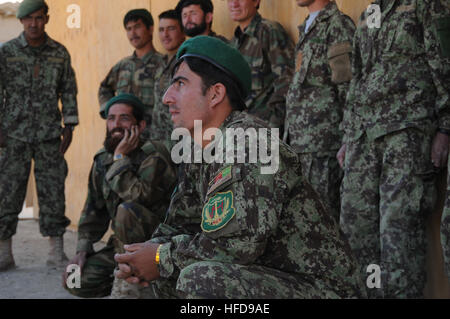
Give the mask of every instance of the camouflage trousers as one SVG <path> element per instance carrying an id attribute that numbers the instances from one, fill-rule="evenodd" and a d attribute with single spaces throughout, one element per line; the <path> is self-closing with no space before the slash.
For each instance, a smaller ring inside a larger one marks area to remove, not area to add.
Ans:
<path id="1" fill-rule="evenodd" d="M 119 253 L 124 252 L 123 245 L 144 242 L 151 238 L 153 232 L 159 224 L 159 218 L 144 207 L 135 203 L 127 202 L 119 205 L 113 223 L 114 235 L 111 236 L 104 248 L 89 256 L 82 270 L 81 279 L 81 288 L 66 289 L 72 294 L 79 297 L 88 298 L 97 298 L 110 295 L 114 279 L 114 272 L 116 265 L 114 258 L 115 253 Z"/>
<path id="2" fill-rule="evenodd" d="M 306 280 L 297 276 L 271 268 L 255 265 L 250 266 L 210 261 L 203 261 L 192 264 L 181 270 L 177 279 L 160 279 L 152 282 L 153 294 L 159 299 L 177 299 L 181 298 L 196 299 L 264 299 L 268 298 L 273 299 L 292 298 L 299 299 L 326 298 L 334 299 L 345 298 L 356 298 L 360 297 L 358 292 L 336 292 L 317 279 Z"/>
<path id="3" fill-rule="evenodd" d="M 343 175 L 343 173 L 336 158 L 337 151 L 326 154 L 309 153 L 305 154 L 298 154 L 302 165 L 302 174 L 312 186 L 318 194 L 323 203 L 327 205 L 328 209 L 335 218 L 336 222 L 339 222 L 340 202 L 340 187 Z"/>
<path id="4" fill-rule="evenodd" d="M 341 191 L 341 211 L 340 224 L 362 268 L 362 278 L 367 278 L 372 272 L 367 273 L 367 267 L 372 264 L 379 265 L 381 272 L 381 289 L 373 288 L 368 290 L 368 296 L 372 298 L 380 297 L 389 298 L 422 298 L 426 279 L 426 218 L 433 210 L 437 194 L 434 182 L 436 175 L 430 158 L 432 137 L 414 128 L 410 128 L 387 135 L 370 142 L 365 135 L 358 140 L 347 144 L 344 174 Z"/>
<path id="5" fill-rule="evenodd" d="M 13 236 L 16 232 L 18 217 L 22 209 L 26 193 L 32 158 L 34 162 L 34 170 L 39 208 L 39 219 L 40 231 L 43 236 L 62 236 L 65 232 L 66 227 L 70 224 L 70 220 L 65 217 L 65 181 L 67 174 L 67 165 L 63 156 L 59 151 L 61 140 L 57 139 L 35 143 L 26 143 L 16 139 L 8 138 L 5 147 L 0 149 L 0 240 L 5 240 Z"/>
<path id="6" fill-rule="evenodd" d="M 448 166 L 447 187 L 446 198 L 441 220 L 441 242 L 443 250 L 443 254 L 445 265 L 445 269 L 448 277 L 450 280 L 450 152 L 449 155 Z"/>

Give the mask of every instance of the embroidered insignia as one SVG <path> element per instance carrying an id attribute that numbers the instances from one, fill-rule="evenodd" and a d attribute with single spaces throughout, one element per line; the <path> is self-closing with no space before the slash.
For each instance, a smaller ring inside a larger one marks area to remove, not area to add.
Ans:
<path id="1" fill-rule="evenodd" d="M 397 7 L 396 12 L 400 13 L 405 12 L 410 12 L 415 11 L 416 7 L 415 4 L 410 4 L 412 5 L 399 5 L 401 6 Z"/>
<path id="2" fill-rule="evenodd" d="M 234 201 L 234 197 L 232 191 L 230 191 L 223 193 L 217 193 L 214 197 L 210 198 L 203 208 L 202 215 L 202 220 L 201 227 L 204 232 L 213 232 L 218 230 L 226 226 L 229 221 L 233 218 L 235 214 Z"/>
<path id="3" fill-rule="evenodd" d="M 211 194 L 211 193 L 221 185 L 228 181 L 232 179 L 232 166 L 229 166 L 225 168 L 218 174 L 216 176 L 209 184 L 209 188 L 207 192 L 207 195 Z"/>
<path id="4" fill-rule="evenodd" d="M 301 68 L 303 54 L 304 53 L 300 52 L 297 54 L 296 63 L 296 72 L 299 72 Z"/>

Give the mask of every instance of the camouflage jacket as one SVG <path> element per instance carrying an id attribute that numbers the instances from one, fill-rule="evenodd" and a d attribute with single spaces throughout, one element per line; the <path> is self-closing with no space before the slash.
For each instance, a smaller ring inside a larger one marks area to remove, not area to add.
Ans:
<path id="1" fill-rule="evenodd" d="M 438 126 L 443 129 L 450 129 L 450 85 L 442 66 L 449 61 L 443 58 L 435 26 L 435 20 L 448 10 L 449 5 L 439 0 L 397 0 L 386 2 L 381 15 L 381 29 L 372 26 L 371 12 L 364 12 L 360 18 L 354 42 L 353 78 L 350 85 L 342 126 L 345 131 L 344 142 L 356 140 L 365 132 L 370 140 L 398 130 L 414 127 L 432 135 Z M 381 1 L 375 1 L 374 5 L 379 5 Z"/>
<path id="2" fill-rule="evenodd" d="M 258 14 L 257 14 L 243 33 L 238 26 L 230 43 L 230 44 L 239 50 L 251 67 L 252 73 L 252 90 L 246 101 L 248 112 L 255 115 L 268 122 L 271 127 L 282 128 L 284 123 L 286 103 L 285 98 L 294 69 L 294 46 L 293 42 L 280 24 L 275 22 L 264 19 Z"/>
<path id="3" fill-rule="evenodd" d="M 113 161 L 113 154 L 109 153 L 103 148 L 95 155 L 89 177 L 87 198 L 79 222 L 77 251 L 83 251 L 92 252 L 92 245 L 100 240 L 108 229 L 109 222 L 114 219 L 118 205 L 127 201 L 135 202 L 147 208 L 153 213 L 158 214 L 163 219 L 170 200 L 170 195 L 176 183 L 176 170 L 168 152 L 162 143 L 155 141 L 147 141 L 146 143 L 142 143 L 140 147 L 122 160 Z"/>
<path id="4" fill-rule="evenodd" d="M 151 51 L 141 58 L 137 57 L 135 52 L 130 56 L 123 59 L 116 64 L 110 71 L 102 82 L 99 89 L 98 96 L 100 107 L 100 115 L 105 119 L 104 108 L 106 104 L 111 98 L 120 93 L 131 93 L 137 96 L 144 104 L 148 109 L 145 115 L 145 119 L 147 122 L 147 127 L 150 127 L 152 114 L 154 105 L 154 90 L 156 69 L 163 63 L 161 54 L 155 51 Z"/>
<path id="5" fill-rule="evenodd" d="M 339 129 L 351 75 L 351 56 L 353 36 L 355 30 L 355 26 L 351 18 L 340 12 L 335 2 L 330 2 L 319 14 L 311 25 L 307 33 L 305 34 L 306 21 L 299 27 L 300 37 L 296 49 L 296 67 L 294 76 L 290 85 L 287 97 L 287 106 L 286 125 L 289 137 L 289 143 L 298 153 L 321 152 L 333 151 L 339 149 L 342 141 L 342 133 Z"/>
<path id="6" fill-rule="evenodd" d="M 42 46 L 35 48 L 29 46 L 23 33 L 20 36 L 4 44 L 0 49 L 0 121 L 2 130 L 10 137 L 30 143 L 59 138 L 62 132 L 61 126 L 62 118 L 65 125 L 78 125 L 78 113 L 76 97 L 77 93 L 77 87 L 74 70 L 71 65 L 71 58 L 66 48 L 46 35 L 46 41 Z M 62 111 L 60 111 L 58 104 L 59 99 L 62 103 Z"/>
<path id="7" fill-rule="evenodd" d="M 152 139 L 167 141 L 171 141 L 171 135 L 173 128 L 173 124 L 171 120 L 171 117 L 168 106 L 162 102 L 165 92 L 170 85 L 172 69 L 176 61 L 176 56 L 174 56 L 168 61 L 169 57 L 165 54 L 164 59 L 164 63 L 156 71 L 154 91 L 155 96 L 154 99 L 154 106 L 152 118 L 151 133 Z"/>
<path id="8" fill-rule="evenodd" d="M 207 35 L 209 36 L 217 38 L 221 40 L 226 43 L 229 43 L 229 40 L 223 36 L 218 34 L 211 30 L 209 34 Z"/>
<path id="9" fill-rule="evenodd" d="M 155 232 L 151 241 L 161 243 L 159 270 L 162 278 L 176 278 L 183 268 L 200 261 L 216 261 L 244 265 L 261 265 L 284 272 L 297 275 L 300 281 L 314 282 L 319 281 L 342 297 L 358 294 L 360 283 L 357 267 L 349 247 L 340 231 L 339 227 L 325 210 L 317 195 L 301 175 L 301 165 L 295 152 L 275 137 L 276 142 L 280 143 L 279 152 L 279 170 L 274 174 L 261 175 L 262 163 L 234 163 L 189 164 L 184 167 L 192 170 L 180 170 L 179 185 L 173 195 L 166 219 Z M 233 112 L 225 121 L 220 128 L 225 139 L 225 130 L 229 128 L 242 128 L 245 132 L 250 128 L 261 129 L 264 122 L 244 112 Z M 237 149 L 242 151 L 241 146 L 236 145 Z M 244 147 L 248 155 L 248 145 Z M 224 157 L 227 150 L 224 146 Z"/>

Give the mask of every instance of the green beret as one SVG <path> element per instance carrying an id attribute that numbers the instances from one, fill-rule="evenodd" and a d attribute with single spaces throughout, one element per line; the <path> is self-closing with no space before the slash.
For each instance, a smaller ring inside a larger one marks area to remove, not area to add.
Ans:
<path id="1" fill-rule="evenodd" d="M 24 0 L 20 5 L 17 11 L 16 16 L 19 20 L 34 12 L 40 9 L 44 8 L 48 8 L 48 6 L 44 0 Z"/>
<path id="2" fill-rule="evenodd" d="M 240 91 L 241 98 L 244 100 L 250 94 L 252 81 L 251 70 L 248 64 L 239 51 L 217 38 L 208 36 L 196 36 L 184 42 L 180 47 L 177 53 L 177 59 L 181 60 L 186 57 L 195 57 L 206 61 L 212 64 L 221 70 L 237 83 Z"/>
<path id="3" fill-rule="evenodd" d="M 141 101 L 141 100 L 134 95 L 133 94 L 125 93 L 121 93 L 116 96 L 110 99 L 107 103 L 105 107 L 104 113 L 102 114 L 104 118 L 107 118 L 109 111 L 109 110 L 112 106 L 116 104 L 121 103 L 128 105 L 132 107 L 141 114 L 143 115 L 145 112 L 145 106 Z"/>
<path id="4" fill-rule="evenodd" d="M 125 28 L 126 26 L 129 21 L 136 20 L 140 18 L 148 25 L 153 27 L 154 23 L 151 13 L 146 9 L 135 9 L 131 10 L 125 15 L 123 23 Z"/>

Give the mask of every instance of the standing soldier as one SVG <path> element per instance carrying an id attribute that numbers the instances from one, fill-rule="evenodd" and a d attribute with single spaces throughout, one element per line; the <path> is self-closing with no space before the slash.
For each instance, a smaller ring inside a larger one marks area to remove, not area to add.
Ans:
<path id="1" fill-rule="evenodd" d="M 0 271 L 15 266 L 11 246 L 12 242 L 11 237 L 15 234 L 19 215 L 24 201 L 32 158 L 34 161 L 37 192 L 40 210 L 40 231 L 43 236 L 50 236 L 50 252 L 47 265 L 61 265 L 66 259 L 63 249 L 63 235 L 70 221 L 65 215 L 65 181 L 67 174 L 67 166 L 64 155 L 71 143 L 73 129 L 78 123 L 78 115 L 76 98 L 77 90 L 75 75 L 71 65 L 71 58 L 65 47 L 48 36 L 45 31 L 45 27 L 49 20 L 48 7 L 44 0 L 24 0 L 19 7 L 17 15 L 25 30 L 19 37 L 4 44 L 0 50 L 0 169 Z M 62 112 L 58 107 L 58 99 L 62 104 Z M 61 118 L 63 118 L 64 128 L 61 128 Z"/>
<path id="2" fill-rule="evenodd" d="M 448 79 L 444 70 L 448 62 L 443 58 L 436 30 L 435 21 L 449 7 L 440 0 L 408 0 L 386 1 L 374 2 L 375 9 L 363 13 L 356 31 L 353 49 L 353 73 L 343 117 L 344 143 L 338 154 L 338 158 L 344 169 L 340 223 L 362 267 L 362 273 L 367 275 L 368 265 L 377 265 L 381 271 L 381 289 L 368 289 L 372 297 L 401 298 L 422 298 L 426 278 L 426 219 L 433 210 L 436 196 L 435 181 L 436 170 L 444 165 L 448 155 L 450 127 L 450 97 Z M 381 24 L 375 25 L 378 18 Z M 377 17 L 377 10 L 382 14 Z"/>
<path id="3" fill-rule="evenodd" d="M 301 166 L 296 154 L 276 137 L 271 137 L 271 141 L 279 146 L 278 171 L 267 174 L 261 174 L 262 162 L 247 162 L 235 161 L 204 163 L 193 185 L 188 185 L 192 177 L 182 175 L 179 180 L 183 183 L 174 192 L 165 222 L 159 226 L 150 241 L 124 247 L 128 252 L 114 257 L 120 263 L 116 277 L 125 278 L 131 283 L 151 281 L 158 297 L 221 298 L 361 298 L 365 294 L 351 250 L 337 224 L 325 210 L 314 191 L 301 175 Z M 194 121 L 202 120 L 203 133 L 207 130 L 220 130 L 222 137 L 217 143 L 227 146 L 218 152 L 229 155 L 228 148 L 227 131 L 263 128 L 266 123 L 241 110 L 246 108 L 245 99 L 251 90 L 251 70 L 240 52 L 216 38 L 201 36 L 187 40 L 179 49 L 172 83 L 164 97 L 165 104 L 169 105 L 174 127 L 187 129 L 193 137 L 195 128 Z M 214 152 L 214 144 L 204 140 L 195 140 L 207 152 Z M 250 144 L 243 148 L 235 145 L 232 154 L 237 150 L 249 155 Z"/>
<path id="4" fill-rule="evenodd" d="M 99 87 L 98 97 L 100 105 L 100 115 L 105 119 L 104 109 L 105 105 L 111 98 L 120 93 L 132 93 L 142 101 L 146 107 L 145 118 L 147 127 L 143 134 L 142 138 L 150 138 L 149 128 L 152 121 L 152 115 L 154 104 L 154 91 L 156 68 L 162 64 L 162 55 L 154 50 L 152 41 L 153 37 L 154 25 L 153 19 L 149 11 L 145 9 L 135 9 L 128 12 L 124 18 L 124 26 L 129 40 L 131 44 L 135 49 L 134 53 L 118 62 L 110 71 Z"/>
<path id="5" fill-rule="evenodd" d="M 114 253 L 123 251 L 123 245 L 148 240 L 155 229 L 163 219 L 169 204 L 170 195 L 176 182 L 176 172 L 169 153 L 162 143 L 154 141 L 144 141 L 140 137 L 146 126 L 144 118 L 145 106 L 132 94 L 120 94 L 110 100 L 105 107 L 107 131 L 104 146 L 95 156 L 89 178 L 87 199 L 81 215 L 78 230 L 77 254 L 70 263 L 79 265 L 82 271 L 81 288 L 67 288 L 69 292 L 77 296 L 90 298 L 110 295 L 113 284 L 113 274 L 115 266 Z M 105 248 L 97 252 L 93 251 L 93 244 L 99 241 L 108 229 L 110 222 L 114 233 L 110 238 Z M 126 292 L 126 287 L 118 282 L 114 284 L 115 290 L 114 298 Z M 130 296 L 139 297 L 138 292 L 128 288 Z"/>
<path id="6" fill-rule="evenodd" d="M 349 83 L 351 79 L 351 59 L 352 43 L 355 26 L 351 18 L 341 13 L 334 1 L 326 0 L 297 0 L 297 4 L 302 7 L 307 7 L 310 13 L 303 24 L 299 27 L 300 37 L 296 49 L 297 53 L 295 74 L 291 83 L 287 98 L 286 134 L 290 144 L 299 154 L 303 169 L 303 174 L 329 206 L 334 217 L 339 221 L 340 199 L 340 188 L 342 173 L 335 155 L 340 147 L 343 135 L 339 129 Z"/>
<path id="7" fill-rule="evenodd" d="M 227 0 L 231 19 L 239 23 L 234 33 L 231 44 L 240 51 L 252 69 L 252 90 L 246 101 L 248 112 L 266 121 L 271 127 L 278 128 L 282 131 L 286 110 L 286 96 L 294 68 L 294 44 L 284 29 L 279 23 L 262 18 L 258 11 L 261 0 Z"/>
<path id="8" fill-rule="evenodd" d="M 167 53 L 163 58 L 164 62 L 158 69 L 156 72 L 155 89 L 155 104 L 152 119 L 153 119 L 151 131 L 152 139 L 167 141 L 171 141 L 171 135 L 173 127 L 168 108 L 162 101 L 165 91 L 170 84 L 171 71 L 176 60 L 176 53 L 179 47 L 184 42 L 185 38 L 180 18 L 175 10 L 169 10 L 159 14 L 159 37 L 162 44 Z"/>
<path id="9" fill-rule="evenodd" d="M 228 41 L 225 37 L 218 35 L 212 30 L 213 16 L 213 4 L 211 0 L 180 0 L 175 9 L 178 13 L 182 21 L 183 27 L 186 35 L 190 37 L 194 37 L 200 35 L 204 35 L 218 38 L 227 43 Z"/>

